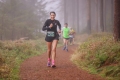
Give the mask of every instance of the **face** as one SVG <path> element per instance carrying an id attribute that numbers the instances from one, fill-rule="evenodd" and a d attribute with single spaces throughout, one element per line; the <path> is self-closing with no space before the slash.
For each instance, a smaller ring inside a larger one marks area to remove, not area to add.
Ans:
<path id="1" fill-rule="evenodd" d="M 69 24 L 65 24 L 65 27 L 69 26 L 67 25 Z"/>
<path id="2" fill-rule="evenodd" d="M 51 13 L 50 16 L 51 19 L 54 20 L 56 16 L 54 13 Z"/>

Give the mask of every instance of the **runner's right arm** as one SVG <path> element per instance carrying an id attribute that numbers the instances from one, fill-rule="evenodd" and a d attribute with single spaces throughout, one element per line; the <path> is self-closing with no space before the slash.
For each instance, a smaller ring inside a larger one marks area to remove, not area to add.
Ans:
<path id="1" fill-rule="evenodd" d="M 44 31 L 50 29 L 48 25 L 48 20 L 45 21 L 47 22 L 45 22 L 43 27 L 42 30 Z"/>

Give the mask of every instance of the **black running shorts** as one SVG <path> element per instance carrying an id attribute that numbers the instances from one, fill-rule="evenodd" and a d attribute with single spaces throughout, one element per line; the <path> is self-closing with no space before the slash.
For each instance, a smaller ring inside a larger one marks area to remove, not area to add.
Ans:
<path id="1" fill-rule="evenodd" d="M 59 34 L 56 34 L 55 37 L 48 37 L 46 34 L 45 41 L 48 42 L 52 42 L 54 40 L 59 40 Z"/>
<path id="2" fill-rule="evenodd" d="M 63 39 L 69 40 L 69 38 L 65 38 Z"/>

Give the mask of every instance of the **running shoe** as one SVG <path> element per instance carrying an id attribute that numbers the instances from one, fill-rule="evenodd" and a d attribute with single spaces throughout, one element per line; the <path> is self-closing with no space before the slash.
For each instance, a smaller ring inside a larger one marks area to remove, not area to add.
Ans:
<path id="1" fill-rule="evenodd" d="M 49 67 L 51 66 L 51 62 L 49 60 L 47 63 L 48 68 Z"/>
<path id="2" fill-rule="evenodd" d="M 55 65 L 51 65 L 52 69 L 53 68 L 57 67 Z"/>
<path id="3" fill-rule="evenodd" d="M 65 50 L 68 52 L 68 49 Z"/>
<path id="4" fill-rule="evenodd" d="M 63 50 L 65 50 L 67 48 L 64 46 Z"/>

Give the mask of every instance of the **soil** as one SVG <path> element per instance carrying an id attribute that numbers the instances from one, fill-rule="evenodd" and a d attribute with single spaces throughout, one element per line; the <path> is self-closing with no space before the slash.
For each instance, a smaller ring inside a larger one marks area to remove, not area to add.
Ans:
<path id="1" fill-rule="evenodd" d="M 56 62 L 55 63 L 57 67 L 55 68 L 47 67 L 47 53 L 45 53 L 41 55 L 30 58 L 26 60 L 21 64 L 20 69 L 20 80 L 106 80 L 97 75 L 90 74 L 90 73 L 79 68 L 75 65 L 73 64 L 71 60 L 70 61 L 71 56 L 74 52 L 77 47 L 77 45 L 71 45 L 73 46 L 69 46 L 69 52 L 64 51 L 63 52 L 62 47 L 57 48 Z"/>

